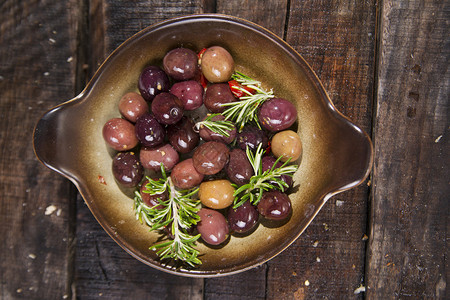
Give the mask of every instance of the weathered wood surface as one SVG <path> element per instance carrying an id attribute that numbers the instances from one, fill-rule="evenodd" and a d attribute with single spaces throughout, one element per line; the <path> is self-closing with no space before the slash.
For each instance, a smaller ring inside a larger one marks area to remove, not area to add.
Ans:
<path id="1" fill-rule="evenodd" d="M 134 259 L 115 243 L 103 230 L 92 215 L 80 196 L 77 203 L 77 241 L 75 268 L 76 296 L 81 299 L 87 299 L 96 298 L 100 296 L 112 299 L 124 297 L 131 299 L 203 299 L 203 280 L 170 275 L 150 268 Z M 88 67 L 88 78 L 92 76 L 99 66 L 113 50 L 128 38 L 139 31 L 152 24 L 172 17 L 203 12 L 204 3 L 200 1 L 191 1 L 188 5 L 183 1 L 102 1 L 94 0 L 89 2 L 89 9 L 85 11 L 89 26 L 85 44 L 89 48 L 86 63 Z"/>
<path id="2" fill-rule="evenodd" d="M 74 96 L 74 87 L 76 63 L 73 59 L 76 52 L 76 18 L 72 13 L 77 11 L 76 1 L 7 1 L 1 2 L 0 49 L 0 225 L 0 299 L 24 298 L 29 299 L 60 299 L 69 295 L 73 278 L 71 269 L 73 258 L 71 250 L 73 245 L 73 201 L 75 193 L 70 183 L 62 177 L 42 166 L 34 154 L 32 146 L 32 137 L 34 125 L 46 110 Z"/>
<path id="3" fill-rule="evenodd" d="M 371 125 L 374 61 L 376 14 L 376 1 L 290 1 L 290 12 L 286 35 L 286 41 L 299 52 L 311 66 L 323 83 L 336 107 L 367 132 L 371 132 Z M 272 299 L 282 298 L 287 299 L 299 298 L 312 299 L 322 298 L 351 299 L 359 297 L 363 294 L 354 295 L 354 291 L 364 282 L 364 270 L 366 242 L 363 238 L 367 232 L 367 202 L 369 189 L 366 183 L 356 189 L 334 196 L 325 206 L 300 238 L 280 256 L 268 263 L 268 297 Z"/>
<path id="4" fill-rule="evenodd" d="M 381 11 L 379 56 L 377 76 L 376 115 L 374 122 L 375 159 L 373 182 L 370 237 L 367 269 L 367 294 L 369 299 L 403 298 L 426 299 L 449 297 L 446 288 L 448 275 L 449 199 L 449 119 L 450 73 L 448 67 L 450 59 L 450 42 L 449 37 L 450 3 L 446 1 L 385 1 Z"/>
<path id="5" fill-rule="evenodd" d="M 1 3 L 0 52 L 0 235 L 4 238 L 0 248 L 0 299 L 57 299 L 65 298 L 88 299 L 106 298 L 113 299 L 352 299 L 367 296 L 372 299 L 413 298 L 444 298 L 446 294 L 448 221 L 448 101 L 450 80 L 448 64 L 450 54 L 448 22 L 450 18 L 450 5 L 442 1 L 320 1 L 316 0 L 250 1 L 195 0 L 189 1 L 126 1 L 104 0 L 78 1 L 7 1 Z M 123 250 L 102 230 L 72 185 L 66 180 L 39 164 L 32 151 L 31 140 L 33 127 L 45 110 L 72 97 L 81 90 L 106 56 L 130 36 L 149 25 L 171 17 L 201 12 L 219 12 L 245 18 L 267 28 L 287 41 L 307 60 L 323 83 L 336 107 L 374 138 L 376 155 L 374 171 L 369 181 L 357 188 L 332 197 L 298 241 L 273 260 L 257 268 L 237 275 L 211 279 L 182 278 L 157 271 L 135 260 Z"/>

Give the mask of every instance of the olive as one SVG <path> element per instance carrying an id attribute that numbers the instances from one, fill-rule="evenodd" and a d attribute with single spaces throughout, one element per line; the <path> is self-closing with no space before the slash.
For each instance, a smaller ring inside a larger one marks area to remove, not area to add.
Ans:
<path id="1" fill-rule="evenodd" d="M 193 155 L 193 163 L 196 170 L 200 173 L 207 175 L 213 175 L 219 173 L 224 167 L 228 161 L 229 155 L 229 149 L 225 144 L 220 142 L 210 141 L 198 146 Z"/>
<path id="2" fill-rule="evenodd" d="M 239 233 L 244 233 L 249 231 L 254 228 L 257 223 L 259 217 L 259 213 L 255 206 L 253 206 L 249 201 L 243 202 L 243 204 L 236 208 L 230 207 L 228 211 L 228 215 L 227 216 L 230 230 Z"/>
<path id="3" fill-rule="evenodd" d="M 197 213 L 201 220 L 197 225 L 197 229 L 201 236 L 202 240 L 209 244 L 214 245 L 219 245 L 227 239 L 229 232 L 229 227 L 226 218 L 218 211 L 206 208 L 201 208 Z"/>
<path id="4" fill-rule="evenodd" d="M 240 149 L 236 148 L 231 150 L 229 156 L 229 161 L 226 167 L 226 171 L 229 179 L 234 183 L 238 185 L 242 185 L 248 183 L 250 179 L 254 174 L 254 170 L 249 161 L 245 151 Z"/>
<path id="5" fill-rule="evenodd" d="M 229 135 L 228 137 L 224 135 L 215 132 L 211 130 L 205 126 L 201 126 L 199 132 L 201 138 L 206 141 L 217 141 L 222 142 L 226 144 L 230 144 L 235 138 L 237 133 L 236 126 L 235 127 L 234 125 L 232 130 L 225 130 Z M 222 115 L 216 115 L 211 118 L 212 121 L 222 121 L 226 118 Z M 209 117 L 207 116 L 206 115 L 205 119 Z"/>
<path id="6" fill-rule="evenodd" d="M 159 123 L 167 125 L 171 124 L 175 124 L 176 122 L 180 121 L 183 116 L 183 105 L 181 101 L 174 95 L 169 93 L 164 92 L 157 95 L 154 99 L 151 105 L 152 112 Z"/>
<path id="7" fill-rule="evenodd" d="M 225 208 L 229 206 L 233 203 L 234 197 L 233 195 L 235 190 L 231 184 L 231 182 L 225 179 L 221 179 L 219 180 L 215 180 L 202 182 L 199 188 L 198 195 L 201 202 L 204 206 L 215 209 L 221 209 Z"/>
<path id="8" fill-rule="evenodd" d="M 284 219 L 289 216 L 292 210 L 291 202 L 289 198 L 286 194 L 279 191 L 274 190 L 272 191 L 264 192 L 260 201 L 257 206 L 259 213 L 263 216 L 268 219 L 276 220 L 280 220 Z"/>
<path id="9" fill-rule="evenodd" d="M 153 148 L 145 147 L 141 148 L 140 153 L 140 160 L 144 167 L 144 168 L 155 171 L 161 171 L 161 164 L 163 164 L 165 170 L 170 170 L 177 164 L 179 160 L 179 156 L 177 152 L 170 144 L 165 144 L 165 145 Z"/>
<path id="10" fill-rule="evenodd" d="M 273 154 L 277 157 L 281 156 L 280 160 L 284 162 L 290 159 L 293 161 L 297 160 L 300 156 L 302 152 L 302 143 L 298 134 L 291 130 L 286 130 L 277 133 L 273 136 L 271 144 L 271 149 Z"/>
<path id="11" fill-rule="evenodd" d="M 262 159 L 261 166 L 262 164 L 262 172 L 264 172 L 267 170 L 271 169 L 274 164 L 275 164 L 276 160 L 273 156 L 264 156 Z M 293 180 L 291 176 L 287 175 L 281 175 L 280 179 L 284 181 L 289 187 L 292 187 L 293 183 Z M 282 164 L 279 160 L 275 167 L 276 168 L 278 168 L 282 166 Z M 274 182 L 270 182 L 273 184 L 277 186 L 279 186 Z"/>
<path id="12" fill-rule="evenodd" d="M 109 146 L 118 151 L 126 151 L 131 149 L 135 147 L 139 142 L 135 134 L 135 126 L 127 120 L 119 118 L 113 118 L 106 122 L 103 127 L 102 134 L 104 139 Z"/>
<path id="13" fill-rule="evenodd" d="M 234 70 L 234 61 L 231 55 L 227 50 L 222 47 L 218 46 L 214 46 L 207 49 L 203 54 L 201 58 L 201 69 L 203 74 L 208 81 L 213 83 L 229 81 Z"/>
<path id="14" fill-rule="evenodd" d="M 172 125 L 167 126 L 167 133 L 168 139 L 171 145 L 180 153 L 189 153 L 198 145 L 200 138 L 198 133 L 194 131 L 194 125 L 193 120 L 185 116 L 177 123 Z"/>
<path id="15" fill-rule="evenodd" d="M 144 114 L 136 120 L 135 128 L 135 132 L 137 137 L 141 143 L 145 146 L 150 147 L 154 147 L 159 145 L 163 143 L 165 135 L 164 129 L 160 123 L 155 119 L 155 117 L 150 114 Z"/>
<path id="16" fill-rule="evenodd" d="M 204 90 L 199 82 L 192 80 L 184 81 L 175 83 L 170 89 L 170 93 L 178 97 L 182 103 L 185 110 L 190 111 L 194 110 L 198 108 L 203 104 L 203 100 Z"/>
<path id="17" fill-rule="evenodd" d="M 137 186 L 142 179 L 144 175 L 144 169 L 142 165 L 139 161 L 134 152 L 120 152 L 114 157 L 112 166 L 113 174 L 115 178 L 119 183 L 125 187 L 133 187 Z"/>
<path id="18" fill-rule="evenodd" d="M 195 168 L 193 164 L 193 158 L 189 158 L 182 161 L 175 165 L 171 173 L 171 178 L 173 183 L 175 187 L 182 189 L 189 189 L 194 187 L 198 185 L 203 181 L 204 175 L 198 172 Z"/>
<path id="19" fill-rule="evenodd" d="M 266 133 L 262 130 L 255 126 L 247 125 L 243 129 L 237 136 L 236 140 L 237 142 L 237 146 L 245 151 L 248 146 L 251 151 L 255 152 L 260 144 L 261 144 L 262 149 L 266 149 L 268 147 L 269 139 Z"/>
<path id="20" fill-rule="evenodd" d="M 168 92 L 170 87 L 170 83 L 169 79 L 167 75 L 160 67 L 156 66 L 150 66 L 145 68 L 140 75 L 138 82 L 138 86 L 140 93 L 145 100 L 151 102 L 155 96 L 162 92 Z"/>
<path id="21" fill-rule="evenodd" d="M 177 48 L 170 51 L 164 56 L 163 61 L 163 66 L 166 73 L 173 78 L 180 81 L 190 79 L 194 77 L 198 70 L 198 59 L 197 54 L 193 51 L 189 49 L 185 48 Z"/>
<path id="22" fill-rule="evenodd" d="M 169 198 L 168 193 L 167 191 L 161 194 L 156 194 L 152 195 L 145 191 L 149 191 L 146 187 L 149 181 L 148 179 L 145 179 L 142 184 L 140 188 L 140 194 L 143 201 L 146 205 L 150 207 L 154 207 L 158 209 L 162 209 L 164 207 L 160 205 L 159 204 L 159 203 L 165 201 Z"/>
<path id="23" fill-rule="evenodd" d="M 295 107 L 292 103 L 285 99 L 281 98 L 274 98 L 264 102 L 260 108 L 258 115 L 259 122 L 263 128 L 269 131 L 274 132 L 284 130 L 290 127 L 296 121 L 297 117 L 297 111 Z"/>
<path id="24" fill-rule="evenodd" d="M 212 84 L 207 87 L 205 94 L 205 96 L 203 101 L 206 108 L 210 111 L 214 113 L 221 113 L 225 111 L 226 107 L 221 105 L 224 104 L 233 102 L 238 101 L 234 96 L 231 91 L 229 85 L 225 83 L 215 83 L 217 84 Z"/>
<path id="25" fill-rule="evenodd" d="M 133 92 L 129 92 L 122 97 L 119 102 L 119 111 L 123 117 L 131 122 L 135 123 L 138 118 L 149 111 L 149 108 L 147 103 L 142 96 L 137 93 Z"/>

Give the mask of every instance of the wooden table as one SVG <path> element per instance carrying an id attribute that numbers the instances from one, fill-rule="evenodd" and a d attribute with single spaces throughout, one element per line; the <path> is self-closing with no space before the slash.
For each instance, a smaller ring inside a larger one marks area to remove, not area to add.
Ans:
<path id="1" fill-rule="evenodd" d="M 226 1 L 201 0 L 179 1 L 175 0 L 127 1 L 110 0 L 62 1 L 3 0 L 1 4 L 0 51 L 0 238 L 0 299 L 7 299 L 256 299 L 352 299 L 357 298 L 384 299 L 438 299 L 447 297 L 449 218 L 449 114 L 450 76 L 448 65 L 450 58 L 450 1 L 419 0 L 364 0 L 352 1 L 284 0 Z M 309 63 L 320 78 L 337 108 L 372 136 L 375 150 L 374 166 L 370 178 L 357 188 L 331 198 L 302 236 L 282 254 L 260 267 L 237 275 L 211 279 L 183 278 L 157 271 L 135 260 L 119 247 L 100 227 L 71 183 L 39 163 L 33 152 L 31 140 L 34 125 L 46 110 L 77 95 L 110 52 L 131 35 L 156 22 L 180 15 L 214 12 L 242 17 L 266 27 L 292 45 Z"/>

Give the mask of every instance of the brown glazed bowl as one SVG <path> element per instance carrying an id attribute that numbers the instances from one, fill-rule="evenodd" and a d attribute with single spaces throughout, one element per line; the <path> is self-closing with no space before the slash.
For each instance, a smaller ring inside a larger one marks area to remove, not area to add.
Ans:
<path id="1" fill-rule="evenodd" d="M 210 277 L 234 274 L 262 264 L 280 253 L 298 238 L 330 197 L 338 193 L 356 186 L 365 180 L 369 173 L 373 162 L 373 149 L 369 136 L 336 110 L 318 78 L 302 57 L 279 37 L 254 23 L 234 17 L 214 14 L 200 14 L 172 19 L 150 26 L 130 38 L 114 51 L 102 65 L 80 95 L 50 110 L 38 121 L 34 133 L 34 147 L 36 155 L 44 165 L 68 178 L 75 184 L 92 213 L 107 233 L 124 249 L 135 258 L 157 269 L 179 275 L 195 277 Z M 116 183 L 111 170 L 112 154 L 102 137 L 102 127 L 109 118 L 119 117 L 118 102 L 126 92 L 137 91 L 138 78 L 145 65 L 161 65 L 163 56 L 171 49 L 182 46 L 197 50 L 218 44 L 229 50 L 235 61 L 237 70 L 259 80 L 268 88 L 273 88 L 275 96 L 289 99 L 298 109 L 298 133 L 303 143 L 303 152 L 298 171 L 294 175 L 295 192 L 290 195 L 293 211 L 291 218 L 279 226 L 261 223 L 251 235 L 244 237 L 232 236 L 224 246 L 211 248 L 198 241 L 197 248 L 201 253 L 202 265 L 192 269 L 162 263 L 150 248 L 160 236 L 137 221 L 133 209 L 133 200 L 129 193 L 120 188 Z"/>

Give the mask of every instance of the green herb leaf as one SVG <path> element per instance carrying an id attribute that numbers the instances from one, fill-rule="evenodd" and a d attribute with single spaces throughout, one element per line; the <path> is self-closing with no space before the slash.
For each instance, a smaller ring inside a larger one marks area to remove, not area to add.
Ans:
<path id="1" fill-rule="evenodd" d="M 231 136 L 230 135 L 228 131 L 234 130 L 235 126 L 232 121 L 224 120 L 212 120 L 215 116 L 222 115 L 218 113 L 216 114 L 212 114 L 208 116 L 205 120 L 198 122 L 194 125 L 194 127 L 198 132 L 202 127 L 203 126 L 214 132 L 223 136 L 227 137 Z"/>
<path id="2" fill-rule="evenodd" d="M 241 132 L 245 124 L 252 122 L 256 123 L 257 126 L 260 127 L 258 120 L 257 113 L 258 109 L 266 100 L 274 97 L 272 90 L 268 91 L 262 88 L 261 83 L 238 71 L 235 71 L 231 78 L 239 82 L 242 86 L 246 86 L 254 90 L 254 94 L 241 87 L 235 87 L 245 94 L 239 98 L 240 101 L 222 104 L 223 107 L 227 107 L 225 111 L 221 114 L 225 116 L 225 120 L 230 120 L 236 123 L 239 132 Z"/>
<path id="3" fill-rule="evenodd" d="M 288 165 L 290 159 L 283 163 L 280 167 L 276 167 L 276 164 L 280 161 L 281 157 L 277 159 L 271 169 L 262 172 L 262 158 L 264 151 L 261 146 L 263 145 L 260 143 L 254 155 L 247 146 L 246 150 L 247 156 L 254 170 L 255 174 L 250 179 L 249 183 L 243 185 L 235 190 L 234 194 L 235 200 L 234 198 L 233 208 L 236 208 L 240 206 L 248 200 L 254 205 L 257 205 L 261 199 L 264 191 L 267 191 L 273 189 L 278 189 L 283 192 L 288 187 L 287 183 L 282 180 L 281 176 L 285 175 L 292 176 L 296 171 L 298 167 L 297 165 Z"/>
<path id="4" fill-rule="evenodd" d="M 135 191 L 134 206 L 136 217 L 141 223 L 145 223 L 149 226 L 151 231 L 166 228 L 170 228 L 170 232 L 173 238 L 154 245 L 150 248 L 155 250 L 158 256 L 162 259 L 170 259 L 182 261 L 193 267 L 201 263 L 197 256 L 200 253 L 194 248 L 200 235 L 192 236 L 186 231 L 191 227 L 195 225 L 200 221 L 200 217 L 197 215 L 199 200 L 194 200 L 193 196 L 198 192 L 198 188 L 187 190 L 178 190 L 173 184 L 171 178 L 166 175 L 163 165 L 161 165 L 162 177 L 156 180 L 147 177 L 148 181 L 143 192 L 152 195 L 168 193 L 169 199 L 165 201 L 160 201 L 158 205 L 153 207 L 147 206 L 143 201 L 139 192 Z"/>

